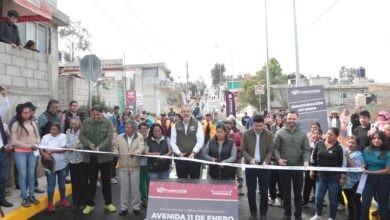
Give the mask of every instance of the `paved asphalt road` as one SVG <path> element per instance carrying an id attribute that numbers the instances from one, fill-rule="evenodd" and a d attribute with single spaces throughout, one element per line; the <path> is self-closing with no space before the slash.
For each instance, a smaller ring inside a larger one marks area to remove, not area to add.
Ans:
<path id="1" fill-rule="evenodd" d="M 55 213 L 48 213 L 46 210 L 31 218 L 31 220 L 82 220 L 88 219 L 99 220 L 130 219 L 133 220 L 143 220 L 146 215 L 146 209 L 142 207 L 142 216 L 134 216 L 131 212 L 126 216 L 120 216 L 116 213 L 108 213 L 104 211 L 104 200 L 102 196 L 101 190 L 99 187 L 95 199 L 96 204 L 95 209 L 91 214 L 86 216 L 81 213 L 81 211 L 76 211 L 69 208 L 65 209 L 59 207 Z M 245 220 L 249 218 L 249 209 L 247 200 L 247 196 L 239 196 L 239 212 L 240 220 Z M 276 220 L 281 218 L 283 213 L 283 209 L 276 207 L 269 207 L 268 216 L 268 220 Z M 314 214 L 315 211 L 314 204 L 309 204 L 309 207 L 304 207 L 303 212 L 303 219 L 306 220 L 310 219 Z M 112 186 L 113 200 L 115 206 L 119 207 L 120 186 L 117 184 Z M 346 211 L 344 212 L 338 212 L 337 219 L 346 219 L 347 215 Z M 329 211 L 327 206 L 324 211 L 325 211 L 325 217 Z M 257 200 L 259 202 L 259 196 Z"/>
<path id="2" fill-rule="evenodd" d="M 97 194 L 95 198 L 95 210 L 91 214 L 86 216 L 81 213 L 81 211 L 77 211 L 70 209 L 66 209 L 60 208 L 54 213 L 49 214 L 46 210 L 33 217 L 31 220 L 84 220 L 88 219 L 95 220 L 109 220 L 120 219 L 143 220 L 146 215 L 146 208 L 142 208 L 142 216 L 134 216 L 130 210 L 128 215 L 124 216 L 120 216 L 116 213 L 111 214 L 104 211 L 104 200 L 100 188 L 98 188 Z M 239 197 L 239 220 L 247 220 L 250 214 L 249 209 L 248 203 L 246 195 Z M 278 207 L 269 207 L 268 214 L 268 220 L 277 220 L 282 218 L 283 214 L 283 209 Z M 308 206 L 303 208 L 303 219 L 306 220 L 310 219 L 315 213 L 315 208 L 313 202 Z M 116 207 L 119 208 L 119 203 L 120 189 L 119 184 L 115 184 L 117 185 L 112 185 L 113 202 Z M 337 212 L 337 219 L 347 219 L 347 211 L 342 212 Z M 324 208 L 324 217 L 328 217 L 327 215 L 329 212 L 329 206 Z M 246 130 L 237 122 L 237 127 L 242 131 Z M 171 174 L 171 178 L 175 176 L 174 169 Z M 256 201 L 259 202 L 259 195 Z M 294 204 L 291 205 L 294 207 Z"/>

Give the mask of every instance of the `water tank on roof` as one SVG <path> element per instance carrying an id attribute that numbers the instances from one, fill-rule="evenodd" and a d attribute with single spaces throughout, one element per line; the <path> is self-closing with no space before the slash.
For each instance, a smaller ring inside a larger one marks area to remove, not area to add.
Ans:
<path id="1" fill-rule="evenodd" d="M 365 69 L 361 67 L 359 67 L 356 72 L 356 76 L 359 78 L 365 78 L 366 76 Z"/>
<path id="2" fill-rule="evenodd" d="M 356 105 L 361 106 L 365 106 L 366 104 L 366 96 L 364 94 L 360 93 L 358 93 L 355 97 L 355 101 Z"/>

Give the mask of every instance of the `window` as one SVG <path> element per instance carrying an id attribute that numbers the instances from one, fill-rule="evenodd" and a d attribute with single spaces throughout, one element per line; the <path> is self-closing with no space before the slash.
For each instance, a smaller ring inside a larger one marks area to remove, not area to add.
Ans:
<path id="1" fill-rule="evenodd" d="M 36 42 L 37 44 L 37 49 L 42 53 L 51 53 L 51 29 L 48 27 L 43 25 L 36 22 L 20 22 L 15 24 L 18 26 L 18 27 L 21 43 L 23 47 L 28 40 L 32 40 Z"/>
<path id="2" fill-rule="evenodd" d="M 47 42 L 48 36 L 47 32 L 48 32 L 46 27 L 42 25 L 39 25 L 38 28 L 38 39 L 37 46 L 39 51 L 43 53 L 47 53 Z"/>
<path id="3" fill-rule="evenodd" d="M 26 42 L 26 23 L 24 22 L 20 22 L 16 23 L 17 26 L 19 31 L 20 39 L 20 40 L 23 47 Z"/>
<path id="4" fill-rule="evenodd" d="M 342 93 L 340 94 L 341 98 L 345 99 L 346 97 L 347 99 L 347 93 Z"/>
<path id="5" fill-rule="evenodd" d="M 24 43 L 28 41 L 28 40 L 32 40 L 36 42 L 36 23 L 32 22 L 26 22 L 26 36 L 25 40 L 26 40 Z"/>

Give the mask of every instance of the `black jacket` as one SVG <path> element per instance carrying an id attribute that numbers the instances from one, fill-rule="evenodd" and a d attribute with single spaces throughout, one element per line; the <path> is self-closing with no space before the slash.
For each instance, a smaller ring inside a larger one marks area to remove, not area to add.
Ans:
<path id="1" fill-rule="evenodd" d="M 342 167 L 343 163 L 343 150 L 339 143 L 337 141 L 331 148 L 327 149 L 326 149 L 324 141 L 318 141 L 315 146 L 312 156 L 313 160 L 313 166 L 324 167 Z M 329 176 L 338 175 L 341 173 L 337 172 L 330 172 L 322 171 L 318 174 L 325 176 Z"/>
<path id="2" fill-rule="evenodd" d="M 21 45 L 21 43 L 18 28 L 16 25 L 8 22 L 0 22 L 0 41 L 9 44 L 14 43 L 19 46 Z"/>
<path id="3" fill-rule="evenodd" d="M 370 142 L 369 138 L 367 134 L 371 127 L 371 124 L 369 124 L 364 128 L 363 128 L 360 126 L 356 127 L 353 131 L 353 134 L 358 137 L 359 141 L 359 149 L 362 153 L 363 152 L 365 147 L 369 146 Z"/>

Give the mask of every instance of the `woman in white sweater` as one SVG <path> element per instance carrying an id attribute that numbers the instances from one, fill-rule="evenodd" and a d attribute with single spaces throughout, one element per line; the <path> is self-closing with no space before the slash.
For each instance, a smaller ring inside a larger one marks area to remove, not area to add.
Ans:
<path id="1" fill-rule="evenodd" d="M 65 169 L 67 165 L 67 158 L 65 149 L 67 144 L 67 138 L 65 134 L 61 133 L 61 127 L 59 123 L 53 123 L 50 128 L 50 133 L 42 137 L 41 146 L 45 149 L 41 150 L 42 157 L 46 160 L 54 160 L 54 169 L 50 170 L 46 169 L 46 174 L 48 182 L 48 187 L 47 191 L 48 195 L 48 208 L 49 212 L 55 211 L 55 207 L 53 203 L 54 190 L 56 185 L 56 177 L 58 177 L 58 182 L 60 194 L 60 204 L 64 207 L 69 207 L 70 205 L 69 201 L 65 197 Z M 64 148 L 64 150 L 58 149 L 59 148 Z"/>

